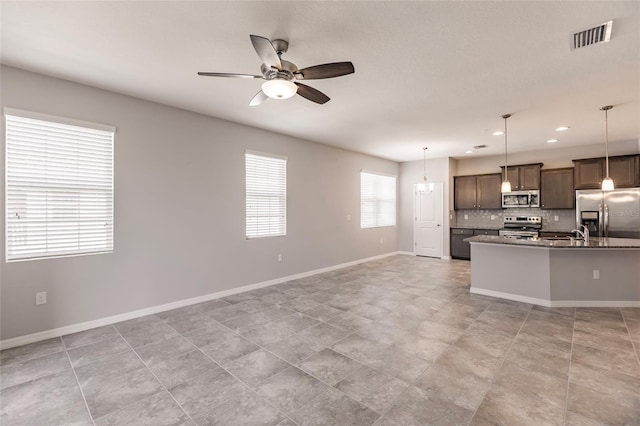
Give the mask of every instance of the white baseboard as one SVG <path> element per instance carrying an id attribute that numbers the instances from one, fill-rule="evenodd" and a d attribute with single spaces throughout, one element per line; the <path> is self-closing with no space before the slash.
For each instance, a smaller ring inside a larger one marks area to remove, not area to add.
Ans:
<path id="1" fill-rule="evenodd" d="M 414 252 L 404 251 L 398 251 L 397 254 L 402 255 L 416 256 Z"/>
<path id="2" fill-rule="evenodd" d="M 441 259 L 444 260 L 451 260 L 451 256 L 442 256 Z"/>
<path id="3" fill-rule="evenodd" d="M 560 301 L 551 301 L 551 307 L 603 307 L 626 308 L 630 307 L 633 308 L 640 308 L 640 301 L 597 301 L 583 300 L 579 301 L 564 300 Z"/>
<path id="4" fill-rule="evenodd" d="M 531 304 L 543 306 L 550 307 L 550 301 L 547 300 L 518 295 L 496 291 L 473 287 L 470 288 L 470 293 L 488 296 L 510 300 Z"/>
<path id="5" fill-rule="evenodd" d="M 524 296 L 472 287 L 470 289 L 470 293 L 489 296 L 547 307 L 614 307 L 618 308 L 635 307 L 640 307 L 640 301 L 612 301 L 590 300 L 562 300 L 552 301 Z"/>
<path id="6" fill-rule="evenodd" d="M 208 301 L 232 295 L 262 288 L 339 269 L 396 255 L 401 252 L 391 252 L 380 255 L 370 257 L 296 274 L 234 288 L 218 292 L 181 300 L 125 313 L 43 331 L 0 341 L 0 350 L 6 349 L 87 330 L 149 315 Z"/>

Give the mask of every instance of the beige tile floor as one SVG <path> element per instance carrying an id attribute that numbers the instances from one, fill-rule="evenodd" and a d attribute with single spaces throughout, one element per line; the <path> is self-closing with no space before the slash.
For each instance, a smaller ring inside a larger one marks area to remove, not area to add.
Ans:
<path id="1" fill-rule="evenodd" d="M 469 294 L 469 262 L 397 256 L 192 306 L 3 351 L 1 355 L 0 396 L 2 425 L 322 425 L 556 425 L 640 425 L 640 309 L 548 309 Z"/>

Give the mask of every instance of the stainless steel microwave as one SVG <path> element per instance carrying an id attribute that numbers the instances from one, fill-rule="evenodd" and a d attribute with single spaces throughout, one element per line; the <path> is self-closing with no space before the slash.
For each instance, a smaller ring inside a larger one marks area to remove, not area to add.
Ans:
<path id="1" fill-rule="evenodd" d="M 523 208 L 532 207 L 539 207 L 540 205 L 539 190 L 533 190 L 529 191 L 515 191 L 507 193 L 502 193 L 502 208 L 515 208 L 519 207 Z"/>

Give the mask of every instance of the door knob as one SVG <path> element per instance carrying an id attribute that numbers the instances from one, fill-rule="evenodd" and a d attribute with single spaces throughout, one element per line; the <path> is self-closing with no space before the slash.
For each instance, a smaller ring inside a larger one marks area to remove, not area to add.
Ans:
<path id="1" fill-rule="evenodd" d="M 440 224 L 437 224 L 437 227 L 440 227 Z"/>

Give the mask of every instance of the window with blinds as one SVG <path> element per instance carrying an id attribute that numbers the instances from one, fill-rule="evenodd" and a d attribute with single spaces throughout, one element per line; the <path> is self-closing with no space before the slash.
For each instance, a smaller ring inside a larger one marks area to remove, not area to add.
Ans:
<path id="1" fill-rule="evenodd" d="M 46 117 L 30 113 L 5 110 L 6 139 L 6 260 L 13 261 L 60 256 L 111 252 L 113 248 L 113 151 L 114 129 L 106 126 L 84 127 L 87 123 L 77 124 L 69 120 Z"/>
<path id="2" fill-rule="evenodd" d="M 362 171 L 360 175 L 361 179 L 361 228 L 367 228 L 391 226 L 395 226 L 396 222 L 396 177 L 368 172 Z"/>
<path id="3" fill-rule="evenodd" d="M 247 239 L 275 236 L 286 236 L 286 158 L 246 151 L 245 156 L 246 178 L 246 235 Z"/>

